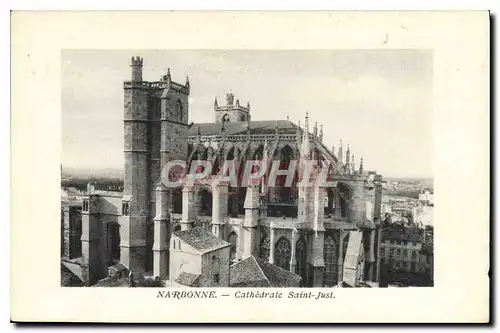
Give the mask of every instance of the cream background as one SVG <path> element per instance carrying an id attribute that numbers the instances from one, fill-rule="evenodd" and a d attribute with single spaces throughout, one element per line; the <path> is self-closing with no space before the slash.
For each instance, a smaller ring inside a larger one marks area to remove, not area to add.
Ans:
<path id="1" fill-rule="evenodd" d="M 14 12 L 12 16 L 12 53 L 11 178 L 11 319 L 20 321 L 219 322 L 257 321 L 282 322 L 484 322 L 488 320 L 489 215 L 489 20 L 487 12 L 222 12 L 37 12 Z M 59 171 L 60 161 L 61 49 L 175 49 L 249 49 L 326 49 L 428 48 L 434 51 L 434 108 L 433 121 L 435 188 L 435 276 L 435 288 L 353 289 L 336 289 L 336 300 L 242 300 L 231 298 L 187 300 L 156 299 L 156 289 L 64 288 L 59 287 L 60 251 Z"/>

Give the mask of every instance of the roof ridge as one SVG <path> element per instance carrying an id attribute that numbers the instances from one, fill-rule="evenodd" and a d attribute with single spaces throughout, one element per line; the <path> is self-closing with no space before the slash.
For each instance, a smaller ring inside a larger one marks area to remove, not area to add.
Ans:
<path id="1" fill-rule="evenodd" d="M 271 282 L 268 277 L 265 273 L 254 255 L 250 256 L 253 258 L 255 263 L 257 266 L 259 270 L 262 274 L 266 280 L 269 284 L 270 286 L 272 285 Z"/>

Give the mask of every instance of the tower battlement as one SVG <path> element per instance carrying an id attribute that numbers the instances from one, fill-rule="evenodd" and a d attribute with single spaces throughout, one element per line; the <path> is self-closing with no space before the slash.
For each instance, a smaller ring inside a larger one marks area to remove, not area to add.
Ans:
<path id="1" fill-rule="evenodd" d="M 216 116 L 216 122 L 227 122 L 250 121 L 250 103 L 247 102 L 247 107 L 240 105 L 239 99 L 234 100 L 234 93 L 230 92 L 226 94 L 226 105 L 219 105 L 216 97 L 214 103 L 214 109 Z"/>

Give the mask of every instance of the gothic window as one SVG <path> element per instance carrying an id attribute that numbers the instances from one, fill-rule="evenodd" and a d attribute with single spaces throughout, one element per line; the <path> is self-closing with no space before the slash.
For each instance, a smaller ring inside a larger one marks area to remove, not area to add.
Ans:
<path id="1" fill-rule="evenodd" d="M 335 206 L 335 202 L 334 189 L 330 188 L 328 188 L 327 193 L 327 199 L 328 201 L 326 209 L 326 214 L 329 215 L 333 214 L 334 212 Z"/>
<path id="2" fill-rule="evenodd" d="M 401 250 L 400 249 L 396 249 L 396 256 L 400 256 L 401 252 Z"/>
<path id="3" fill-rule="evenodd" d="M 412 261 L 416 261 L 417 257 L 417 255 L 416 251 L 412 251 L 411 258 Z"/>
<path id="4" fill-rule="evenodd" d="M 222 118 L 222 122 L 229 122 L 230 118 L 229 120 L 229 116 L 228 114 L 224 114 L 224 116 Z"/>
<path id="5" fill-rule="evenodd" d="M 83 205 L 82 210 L 86 212 L 87 211 L 89 210 L 89 204 L 88 200 L 84 200 L 83 203 Z"/>
<path id="6" fill-rule="evenodd" d="M 180 100 L 177 100 L 175 108 L 175 112 L 174 117 L 173 117 L 175 121 L 182 122 L 183 118 L 183 109 L 182 104 Z"/>
<path id="7" fill-rule="evenodd" d="M 255 151 L 253 156 L 253 160 L 262 160 L 263 156 L 263 148 L 264 148 L 261 144 Z"/>
<path id="8" fill-rule="evenodd" d="M 391 260 L 394 256 L 394 248 L 390 248 L 389 251 L 389 258 L 391 258 Z"/>
<path id="9" fill-rule="evenodd" d="M 234 145 L 229 151 L 226 158 L 227 161 L 231 161 L 234 160 L 235 156 L 235 150 Z"/>
<path id="10" fill-rule="evenodd" d="M 407 260 L 406 259 L 408 256 L 408 250 L 404 249 L 403 252 L 403 260 Z"/>
<path id="11" fill-rule="evenodd" d="M 236 258 L 237 244 L 237 238 L 238 238 L 237 234 L 233 231 L 229 236 L 228 240 L 231 245 L 230 250 L 230 259 L 233 260 Z"/>
<path id="12" fill-rule="evenodd" d="M 290 269 L 291 251 L 291 247 L 290 243 L 285 237 L 281 237 L 277 242 L 275 248 L 275 263 L 276 265 L 285 269 L 288 270 Z"/>
<path id="13" fill-rule="evenodd" d="M 107 238 L 108 260 L 108 265 L 112 265 L 120 261 L 120 242 L 119 223 L 107 223 Z"/>
<path id="14" fill-rule="evenodd" d="M 331 236 L 327 236 L 324 243 L 324 261 L 325 265 L 324 276 L 324 285 L 332 287 L 332 286 L 336 285 L 338 276 L 337 269 L 338 269 L 337 254 L 337 250 L 335 242 Z"/>
<path id="15" fill-rule="evenodd" d="M 259 254 L 260 258 L 261 258 L 267 261 L 269 260 L 270 248 L 270 242 L 269 237 L 265 234 L 264 234 L 260 245 Z"/>
<path id="16" fill-rule="evenodd" d="M 212 208 L 212 194 L 206 189 L 204 188 L 199 191 L 198 195 L 200 196 L 201 208 L 201 215 L 206 216 L 211 216 Z"/>
<path id="17" fill-rule="evenodd" d="M 182 212 L 182 191 L 180 188 L 173 190 L 172 199 L 172 212 L 177 214 L 181 214 Z"/>
<path id="18" fill-rule="evenodd" d="M 242 114 L 240 116 L 240 121 L 245 121 L 245 116 L 246 115 Z"/>
<path id="19" fill-rule="evenodd" d="M 350 195 L 350 191 L 346 184 L 340 183 L 338 185 L 339 192 L 338 190 L 339 195 L 340 213 L 341 217 L 346 218 L 348 217 Z"/>
<path id="20" fill-rule="evenodd" d="M 303 237 L 300 237 L 296 244 L 296 274 L 302 277 L 302 282 L 303 284 L 306 280 L 306 256 L 307 254 L 306 249 L 306 245 L 305 241 Z"/>

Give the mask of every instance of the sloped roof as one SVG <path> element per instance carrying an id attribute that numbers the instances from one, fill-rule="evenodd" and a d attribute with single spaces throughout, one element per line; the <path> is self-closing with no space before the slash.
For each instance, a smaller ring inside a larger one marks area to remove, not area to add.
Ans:
<path id="1" fill-rule="evenodd" d="M 178 283 L 186 286 L 193 287 L 199 287 L 199 281 L 200 275 L 186 272 L 181 272 L 177 278 L 174 280 Z"/>
<path id="2" fill-rule="evenodd" d="M 280 134 L 295 134 L 297 131 L 297 125 L 288 120 L 267 120 L 265 121 L 250 121 L 250 130 L 251 134 L 274 134 L 276 129 L 276 125 L 278 125 Z M 199 130 L 201 135 L 220 135 L 222 131 L 222 123 L 198 123 L 190 127 L 189 132 L 189 136 L 197 136 Z M 244 121 L 239 122 L 224 122 L 224 130 L 227 135 L 242 135 L 247 133 L 248 122 Z"/>
<path id="3" fill-rule="evenodd" d="M 270 264 L 264 260 L 255 256 L 251 256 L 235 264 L 230 267 L 230 287 L 299 287 L 301 279 L 299 275 L 293 273 L 278 266 Z"/>
<path id="4" fill-rule="evenodd" d="M 230 246 L 232 245 L 230 243 L 220 239 L 214 235 L 203 228 L 199 227 L 196 227 L 189 230 L 179 231 L 174 232 L 174 236 L 175 235 L 192 247 L 198 251 L 204 253 Z"/>

